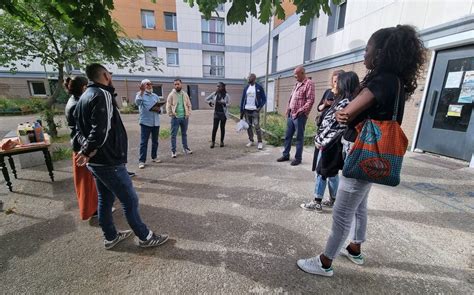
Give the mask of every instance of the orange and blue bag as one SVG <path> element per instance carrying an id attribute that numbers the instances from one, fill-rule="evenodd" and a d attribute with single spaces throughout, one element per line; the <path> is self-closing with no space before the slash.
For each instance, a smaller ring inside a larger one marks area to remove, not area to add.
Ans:
<path id="1" fill-rule="evenodd" d="M 388 121 L 384 121 L 374 120 L 369 118 L 359 124 L 356 128 L 358 135 L 353 147 L 345 160 L 343 171 L 343 175 L 348 178 L 353 178 L 363 180 L 374 183 L 391 186 L 397 186 L 400 182 L 400 175 L 403 158 L 406 152 L 408 144 L 408 140 L 397 120 L 398 107 L 400 96 L 398 95 L 396 99 L 392 120 Z M 399 88 L 398 94 L 401 92 Z"/>

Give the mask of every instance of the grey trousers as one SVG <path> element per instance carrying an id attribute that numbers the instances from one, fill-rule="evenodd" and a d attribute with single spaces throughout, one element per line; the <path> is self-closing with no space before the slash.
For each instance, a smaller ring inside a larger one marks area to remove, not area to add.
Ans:
<path id="1" fill-rule="evenodd" d="M 326 244 L 325 250 L 323 254 L 330 259 L 334 259 L 339 253 L 349 235 L 352 243 L 362 244 L 366 240 L 367 217 L 367 203 L 368 195 L 373 184 L 363 180 L 348 178 L 341 176 L 336 197 L 336 201 L 333 210 L 333 221 L 330 235 Z"/>
<path id="2" fill-rule="evenodd" d="M 245 110 L 245 118 L 248 124 L 249 124 L 249 128 L 247 129 L 249 140 L 249 141 L 254 142 L 254 138 L 253 129 L 254 128 L 257 135 L 257 139 L 259 143 L 262 142 L 262 134 L 261 129 L 259 123 L 259 111 L 255 110 Z"/>

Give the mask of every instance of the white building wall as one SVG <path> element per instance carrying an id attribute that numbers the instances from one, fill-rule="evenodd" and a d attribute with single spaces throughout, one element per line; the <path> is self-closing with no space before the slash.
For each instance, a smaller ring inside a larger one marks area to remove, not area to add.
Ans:
<path id="1" fill-rule="evenodd" d="M 182 0 L 176 0 L 176 12 L 177 18 L 178 38 L 178 42 L 195 43 L 200 44 L 202 43 L 201 24 L 201 15 L 196 5 L 192 8 L 186 3 Z"/>
<path id="2" fill-rule="evenodd" d="M 278 52 L 277 71 L 278 71 L 290 68 L 303 63 L 304 59 L 305 38 L 306 32 L 306 27 L 300 26 L 298 22 L 294 22 L 290 27 L 280 33 L 279 36 Z"/>
<path id="3" fill-rule="evenodd" d="M 248 77 L 249 71 L 249 53 L 227 52 L 225 54 L 225 78 L 240 79 L 244 79 Z"/>

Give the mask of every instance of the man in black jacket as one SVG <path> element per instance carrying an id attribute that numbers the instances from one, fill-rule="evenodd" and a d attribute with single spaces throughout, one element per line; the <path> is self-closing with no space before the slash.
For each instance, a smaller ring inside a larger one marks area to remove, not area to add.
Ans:
<path id="1" fill-rule="evenodd" d="M 115 89 L 112 84 L 112 77 L 105 67 L 99 64 L 90 64 L 86 69 L 87 76 L 91 82 L 79 100 L 74 113 L 76 120 L 77 133 L 72 142 L 80 151 L 76 157 L 76 165 L 81 166 L 86 165 L 95 177 L 99 199 L 98 218 L 105 237 L 104 243 L 106 249 L 110 249 L 123 240 L 131 236 L 132 231 L 117 231 L 113 222 L 112 213 L 112 207 L 115 197 L 120 200 L 128 223 L 139 240 L 139 247 L 153 247 L 161 245 L 167 241 L 168 235 L 156 235 L 142 222 L 138 210 L 138 198 L 126 169 L 128 144 L 126 131 L 121 119 L 116 103 L 113 97 Z"/>

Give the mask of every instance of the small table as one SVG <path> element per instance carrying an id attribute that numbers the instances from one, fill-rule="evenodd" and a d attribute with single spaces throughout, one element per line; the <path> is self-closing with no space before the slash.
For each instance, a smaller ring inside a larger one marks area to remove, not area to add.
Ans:
<path id="1" fill-rule="evenodd" d="M 13 174 L 16 180 L 17 178 L 17 173 L 14 162 L 12 156 L 22 154 L 34 152 L 38 151 L 42 151 L 44 156 L 45 162 L 51 179 L 54 183 L 54 179 L 52 159 L 49 150 L 50 143 L 48 139 L 46 142 L 29 144 L 27 145 L 18 146 L 12 149 L 4 151 L 5 150 L 0 150 L 0 168 L 2 172 L 7 185 L 10 191 L 12 191 L 12 185 L 8 171 L 8 170 L 5 164 L 5 158 L 8 157 L 8 161 Z M 44 138 L 49 138 L 46 133 Z"/>

